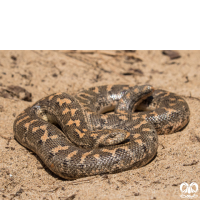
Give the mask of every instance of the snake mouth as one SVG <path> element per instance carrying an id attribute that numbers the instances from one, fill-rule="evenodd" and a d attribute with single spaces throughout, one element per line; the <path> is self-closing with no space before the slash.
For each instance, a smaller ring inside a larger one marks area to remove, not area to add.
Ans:
<path id="1" fill-rule="evenodd" d="M 156 109 L 156 104 L 152 103 L 153 101 L 153 96 L 151 95 L 147 97 L 148 98 L 142 100 L 136 107 L 136 112 L 145 111 L 152 111 Z"/>
<path id="2" fill-rule="evenodd" d="M 132 111 L 146 111 L 149 107 L 149 106 L 153 99 L 153 95 L 152 97 L 154 90 L 154 88 L 152 88 L 152 91 L 146 94 L 139 99 L 135 104 L 136 105 L 133 105 Z"/>

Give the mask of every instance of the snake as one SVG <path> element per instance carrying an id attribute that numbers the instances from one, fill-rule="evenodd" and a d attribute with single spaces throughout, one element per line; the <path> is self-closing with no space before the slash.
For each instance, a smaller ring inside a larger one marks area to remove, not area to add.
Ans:
<path id="1" fill-rule="evenodd" d="M 74 179 L 89 176 L 120 172 L 141 167 L 148 164 L 156 156 L 158 145 L 158 135 L 169 134 L 182 130 L 189 122 L 190 111 L 187 102 L 180 96 L 174 93 L 159 89 L 155 89 L 150 85 L 104 85 L 82 90 L 74 95 L 71 95 L 64 92 L 52 94 L 39 100 L 16 117 L 13 127 L 14 135 L 15 139 L 22 145 L 36 154 L 49 169 L 59 177 L 66 179 Z"/>

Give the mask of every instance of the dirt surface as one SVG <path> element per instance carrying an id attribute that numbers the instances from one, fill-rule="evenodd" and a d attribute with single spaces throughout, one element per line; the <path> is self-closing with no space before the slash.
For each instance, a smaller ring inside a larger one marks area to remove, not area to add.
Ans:
<path id="1" fill-rule="evenodd" d="M 82 199 L 177 199 L 181 199 L 180 184 L 184 182 L 190 183 L 195 182 L 200 185 L 200 92 L 199 94 L 200 80 L 200 51 L 179 51 L 174 54 L 172 52 L 164 51 L 0 51 L 0 170 L 0 199 L 59 199 L 63 200 Z M 146 84 L 147 83 L 155 87 L 173 92 L 185 98 L 189 105 L 191 113 L 190 121 L 186 128 L 179 132 L 169 135 L 159 136 L 159 145 L 157 156 L 148 164 L 142 168 L 126 171 L 121 173 L 98 176 L 87 177 L 71 181 L 61 179 L 52 173 L 47 169 L 36 155 L 19 144 L 14 138 L 12 127 L 14 120 L 19 113 L 39 99 L 54 92 L 65 92 L 73 94 L 82 89 L 97 86 L 108 84 Z M 200 192 L 195 193 L 200 199 Z M 12 86 L 20 86 L 21 88 Z"/>

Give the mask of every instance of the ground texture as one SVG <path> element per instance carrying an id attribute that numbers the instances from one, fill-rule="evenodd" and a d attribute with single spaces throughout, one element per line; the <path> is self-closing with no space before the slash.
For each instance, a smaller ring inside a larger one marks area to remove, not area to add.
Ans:
<path id="1" fill-rule="evenodd" d="M 51 199 L 69 200 L 76 199 L 145 199 L 167 199 L 165 200 L 181 199 L 180 184 L 184 182 L 190 183 L 195 182 L 200 185 L 200 91 L 199 93 L 200 82 L 200 51 L 181 51 L 177 52 L 161 51 L 0 51 L 0 199 L 42 199 L 40 200 Z M 155 87 L 173 92 L 185 98 L 189 105 L 191 113 L 190 121 L 187 127 L 181 131 L 170 135 L 159 136 L 159 146 L 157 154 L 154 160 L 147 165 L 141 168 L 115 174 L 88 177 L 70 181 L 61 179 L 52 173 L 47 169 L 36 155 L 17 143 L 14 137 L 12 128 L 15 117 L 24 109 L 43 97 L 56 92 L 65 92 L 73 94 L 84 88 L 108 84 L 146 84 L 148 83 Z M 26 90 L 19 88 L 12 86 L 20 86 Z M 200 198 L 200 190 L 196 193 Z"/>

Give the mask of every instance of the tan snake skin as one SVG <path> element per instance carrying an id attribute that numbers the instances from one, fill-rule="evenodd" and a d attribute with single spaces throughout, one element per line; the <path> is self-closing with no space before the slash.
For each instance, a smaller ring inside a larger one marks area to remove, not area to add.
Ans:
<path id="1" fill-rule="evenodd" d="M 57 93 L 46 97 L 38 101 L 32 106 L 24 110 L 16 119 L 13 127 L 16 140 L 21 144 L 36 153 L 50 170 L 59 176 L 68 179 L 73 179 L 88 176 L 107 173 L 113 173 L 140 167 L 148 163 L 156 155 L 158 144 L 158 139 L 157 134 L 168 134 L 181 130 L 189 121 L 189 117 L 190 113 L 189 108 L 185 100 L 176 94 L 161 90 L 155 90 L 149 85 L 136 86 L 122 85 L 107 85 L 87 89 L 80 92 L 75 96 L 64 93 Z M 135 109 L 143 111 L 135 112 Z M 115 112 L 107 112 L 113 110 Z"/>

